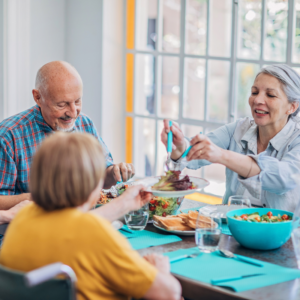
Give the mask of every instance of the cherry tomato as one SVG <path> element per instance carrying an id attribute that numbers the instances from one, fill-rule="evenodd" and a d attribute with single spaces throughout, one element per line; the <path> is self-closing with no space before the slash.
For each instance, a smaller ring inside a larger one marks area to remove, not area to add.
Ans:
<path id="1" fill-rule="evenodd" d="M 268 212 L 267 215 L 270 219 L 273 215 L 272 212 Z"/>
<path id="2" fill-rule="evenodd" d="M 245 214 L 241 215 L 241 217 L 243 220 L 247 220 L 248 218 L 249 217 Z"/>
<path id="3" fill-rule="evenodd" d="M 156 202 L 156 200 L 150 200 L 150 204 L 155 204 Z"/>
<path id="4" fill-rule="evenodd" d="M 288 215 L 284 214 L 283 216 L 282 214 L 282 220 L 288 220 L 289 219 Z"/>
<path id="5" fill-rule="evenodd" d="M 154 211 L 156 208 L 156 206 L 150 206 L 149 210 L 152 211 Z"/>
<path id="6" fill-rule="evenodd" d="M 166 217 L 167 213 L 166 215 L 166 212 L 163 212 L 162 215 L 164 217 Z"/>
<path id="7" fill-rule="evenodd" d="M 169 206 L 169 203 L 166 203 L 162 205 L 162 208 L 165 209 Z"/>

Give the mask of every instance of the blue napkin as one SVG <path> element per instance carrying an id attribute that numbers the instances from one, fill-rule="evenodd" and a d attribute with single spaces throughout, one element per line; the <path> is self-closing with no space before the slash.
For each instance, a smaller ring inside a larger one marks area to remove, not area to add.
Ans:
<path id="1" fill-rule="evenodd" d="M 280 283 L 298 278 L 300 278 L 300 270 L 287 268 L 266 262 L 258 261 L 263 264 L 263 267 L 258 267 L 230 258 L 222 257 L 217 251 L 212 253 L 202 253 L 195 258 L 188 258 L 175 262 L 171 264 L 171 272 L 195 280 L 210 284 L 212 279 L 217 279 L 223 277 L 233 277 L 261 273 L 265 274 L 258 276 L 220 283 L 219 286 L 230 288 L 237 292 L 242 292 L 247 290 L 254 289 Z M 183 255 L 195 253 L 198 248 L 183 249 L 173 252 L 165 253 L 164 255 L 172 258 Z"/>

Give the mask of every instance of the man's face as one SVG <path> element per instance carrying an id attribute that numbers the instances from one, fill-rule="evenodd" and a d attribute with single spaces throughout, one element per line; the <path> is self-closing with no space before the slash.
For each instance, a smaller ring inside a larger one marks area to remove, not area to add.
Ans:
<path id="1" fill-rule="evenodd" d="M 33 95 L 36 102 L 40 108 L 43 116 L 46 122 L 53 130 L 58 131 L 63 131 L 68 132 L 73 130 L 76 118 L 78 117 L 81 111 L 82 105 L 82 83 L 80 79 L 73 76 L 67 76 L 69 77 L 62 80 L 54 80 L 53 82 L 49 83 L 46 89 L 33 90 Z"/>

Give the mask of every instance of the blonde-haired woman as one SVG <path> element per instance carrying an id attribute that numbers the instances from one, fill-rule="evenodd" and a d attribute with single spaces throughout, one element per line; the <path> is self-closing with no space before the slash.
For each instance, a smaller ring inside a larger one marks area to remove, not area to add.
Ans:
<path id="1" fill-rule="evenodd" d="M 127 299 L 131 297 L 150 299 L 180 299 L 181 289 L 179 283 L 170 273 L 169 263 L 165 258 L 158 256 L 140 257 L 138 253 L 133 251 L 126 239 L 113 228 L 108 221 L 113 221 L 129 211 L 137 209 L 149 201 L 149 196 L 141 196 L 142 186 L 131 187 L 121 196 L 110 203 L 92 212 L 88 211 L 96 204 L 104 180 L 105 162 L 101 146 L 95 138 L 87 134 L 79 133 L 55 133 L 43 142 L 33 160 L 30 178 L 30 191 L 34 203 L 23 209 L 11 223 L 5 237 L 0 257 L 0 263 L 9 268 L 24 271 L 29 271 L 36 268 L 59 261 L 70 266 L 76 273 L 78 280 L 77 293 L 78 299 Z"/>

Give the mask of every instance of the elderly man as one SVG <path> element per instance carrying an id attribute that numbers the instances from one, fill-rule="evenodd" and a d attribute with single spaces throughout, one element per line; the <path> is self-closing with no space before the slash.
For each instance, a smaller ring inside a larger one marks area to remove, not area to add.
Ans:
<path id="1" fill-rule="evenodd" d="M 104 186 L 107 189 L 118 181 L 126 181 L 134 175 L 135 171 L 133 165 L 124 163 L 117 164 L 113 164 L 113 160 L 111 155 L 103 141 L 98 135 L 97 131 L 92 121 L 85 115 L 81 113 L 83 84 L 80 76 L 74 67 L 65 62 L 59 61 L 55 61 L 46 64 L 40 68 L 37 74 L 35 88 L 32 92 L 36 105 L 25 111 L 6 119 L 0 123 L 0 223 L 1 221 L 1 210 L 6 210 L 11 208 L 23 201 L 31 199 L 28 190 L 29 171 L 33 156 L 37 148 L 44 138 L 56 131 L 63 131 L 68 132 L 77 131 L 81 131 L 89 133 L 95 136 L 99 141 L 103 148 L 106 155 L 106 178 Z"/>

